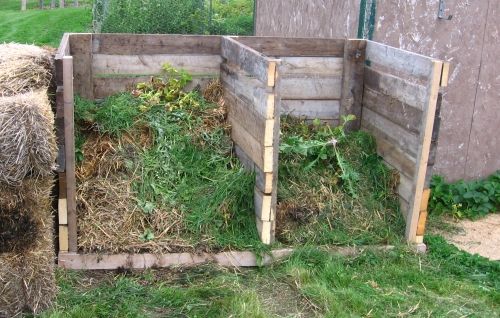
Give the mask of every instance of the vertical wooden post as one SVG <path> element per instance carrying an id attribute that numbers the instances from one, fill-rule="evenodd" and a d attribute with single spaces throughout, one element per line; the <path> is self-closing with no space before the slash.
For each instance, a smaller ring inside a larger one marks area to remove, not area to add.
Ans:
<path id="1" fill-rule="evenodd" d="M 69 252 L 76 253 L 77 251 L 77 227 L 76 204 L 76 188 L 75 165 L 75 158 L 74 105 L 73 80 L 73 56 L 63 56 L 63 68 L 64 90 L 63 94 L 64 98 L 64 125 L 65 143 L 66 185 L 66 192 L 67 196 L 66 200 L 67 210 L 68 236 L 69 245 L 68 246 Z"/>
<path id="2" fill-rule="evenodd" d="M 21 0 L 21 10 L 24 11 L 27 9 L 27 0 Z"/>

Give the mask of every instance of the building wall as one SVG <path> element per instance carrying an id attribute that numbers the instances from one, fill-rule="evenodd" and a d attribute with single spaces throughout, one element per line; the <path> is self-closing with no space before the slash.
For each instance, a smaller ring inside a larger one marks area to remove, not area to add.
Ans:
<path id="1" fill-rule="evenodd" d="M 448 180 L 473 179 L 487 176 L 500 168 L 500 140 L 497 136 L 497 131 L 500 124 L 500 65 L 497 61 L 499 47 L 500 0 L 471 1 L 467 0 L 446 0 L 446 15 L 453 15 L 452 20 L 442 20 L 437 18 L 439 0 L 418 1 L 414 0 L 378 0 L 373 40 L 386 44 L 451 62 L 449 87 L 444 91 L 441 113 L 441 124 L 434 172 L 446 176 Z M 357 34 L 360 0 L 311 0 L 307 1 L 269 0 L 256 0 L 256 35 L 262 35 L 328 37 L 355 37 Z"/>

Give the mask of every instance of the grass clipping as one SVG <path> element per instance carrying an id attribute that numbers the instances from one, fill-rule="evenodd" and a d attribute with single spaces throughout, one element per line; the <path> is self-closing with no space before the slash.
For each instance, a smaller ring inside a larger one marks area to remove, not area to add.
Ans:
<path id="1" fill-rule="evenodd" d="M 399 240 L 404 230 L 404 225 L 399 209 L 399 203 L 396 191 L 399 179 L 397 172 L 389 170 L 377 154 L 375 140 L 368 133 L 361 131 L 347 133 L 343 130 L 345 123 L 354 119 L 353 115 L 343 118 L 344 124 L 334 128 L 316 121 L 311 124 L 292 118 L 283 118 L 280 154 L 277 218 L 277 239 L 286 244 L 310 244 L 349 245 L 386 244 Z"/>
<path id="2" fill-rule="evenodd" d="M 54 117 L 45 91 L 40 90 L 9 97 L 0 97 L 0 182 L 13 186 L 18 186 L 25 177 L 29 176 L 33 178 L 46 177 L 50 176 L 54 167 L 57 150 L 56 139 L 54 129 Z"/>
<path id="3" fill-rule="evenodd" d="M 9 44 L 0 44 L 0 96 L 11 96 L 28 92 L 33 90 L 46 88 L 50 86 L 54 66 L 50 52 L 37 46 L 11 43 Z"/>
<path id="4" fill-rule="evenodd" d="M 214 251 L 260 245 L 252 216 L 254 175 L 244 170 L 232 153 L 232 147 L 224 104 L 210 102 L 203 98 L 199 92 L 183 92 L 182 88 L 190 79 L 187 73 L 167 68 L 166 72 L 175 73 L 169 79 L 155 78 L 150 82 L 139 84 L 134 92 L 115 95 L 98 104 L 81 99 L 77 100 L 75 117 L 77 125 L 77 210 L 79 221 L 79 247 L 83 252 L 112 253 L 161 253 L 185 251 Z M 214 101 L 221 101 L 220 83 L 212 83 L 204 95 Z"/>

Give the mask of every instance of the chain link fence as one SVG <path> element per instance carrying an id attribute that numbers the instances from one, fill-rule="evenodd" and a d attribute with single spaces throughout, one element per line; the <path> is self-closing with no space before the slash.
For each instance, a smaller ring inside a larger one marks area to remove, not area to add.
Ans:
<path id="1" fill-rule="evenodd" d="M 253 24 L 254 0 L 95 0 L 93 6 L 93 30 L 97 33 L 158 33 L 175 34 L 252 35 L 254 28 Z"/>

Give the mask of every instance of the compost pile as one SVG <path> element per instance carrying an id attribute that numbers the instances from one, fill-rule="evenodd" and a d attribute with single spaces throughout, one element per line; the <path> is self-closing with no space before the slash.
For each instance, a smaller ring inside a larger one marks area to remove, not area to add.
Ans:
<path id="1" fill-rule="evenodd" d="M 374 137 L 365 132 L 359 131 L 347 133 L 344 128 L 346 123 L 355 119 L 353 115 L 342 118 L 342 124 L 334 128 L 323 124 L 318 119 L 311 123 L 288 117 L 282 118 L 281 131 L 280 156 L 276 236 L 279 241 L 287 244 L 350 245 L 385 244 L 400 239 L 404 230 L 404 223 L 399 212 L 399 203 L 396 191 L 399 179 L 397 172 L 388 169 L 381 158 L 377 155 Z"/>
<path id="2" fill-rule="evenodd" d="M 15 44 L 0 45 L 0 317 L 10 317 L 19 315 L 23 310 L 35 314 L 49 307 L 55 295 L 53 228 L 51 190 L 53 183 L 52 169 L 54 168 L 57 150 L 54 129 L 54 118 L 48 98 L 47 91 L 52 75 L 52 60 L 49 52 L 35 46 Z"/>
<path id="3" fill-rule="evenodd" d="M 254 178 L 251 173 L 244 170 L 233 154 L 220 82 L 213 81 L 204 91 L 183 92 L 182 88 L 192 80 L 189 74 L 166 65 L 163 76 L 152 78 L 150 82 L 138 84 L 133 91 L 112 96 L 99 103 L 77 99 L 75 111 L 76 130 L 78 239 L 79 249 L 87 253 L 161 253 L 185 251 L 213 251 L 231 248 L 242 248 L 258 241 L 253 216 L 253 188 Z"/>

